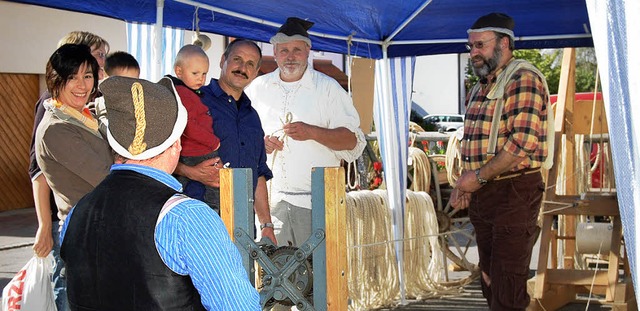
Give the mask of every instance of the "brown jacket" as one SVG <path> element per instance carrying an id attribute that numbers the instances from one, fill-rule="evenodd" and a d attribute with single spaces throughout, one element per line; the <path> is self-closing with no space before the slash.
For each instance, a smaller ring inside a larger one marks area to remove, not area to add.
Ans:
<path id="1" fill-rule="evenodd" d="M 45 176 L 53 192 L 59 209 L 58 215 L 62 223 L 73 206 L 86 194 L 94 188 L 108 175 L 110 167 L 113 163 L 113 155 L 108 143 L 99 133 L 88 128 L 78 121 L 50 108 L 46 112 L 36 132 L 35 145 L 37 162 Z"/>

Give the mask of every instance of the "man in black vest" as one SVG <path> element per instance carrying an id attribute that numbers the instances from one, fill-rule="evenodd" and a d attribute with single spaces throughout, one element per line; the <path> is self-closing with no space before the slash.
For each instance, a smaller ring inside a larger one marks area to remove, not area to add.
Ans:
<path id="1" fill-rule="evenodd" d="M 117 154 L 110 173 L 101 184 L 79 201 L 68 217 L 61 234 L 62 246 L 61 255 L 66 264 L 69 303 L 73 310 L 259 310 L 259 295 L 249 282 L 236 246 L 232 243 L 219 216 L 204 203 L 181 195 L 181 184 L 170 175 L 177 165 L 181 147 L 179 139 L 187 121 L 187 114 L 178 97 L 170 79 L 163 79 L 157 84 L 144 80 L 113 76 L 100 85 L 109 117 L 108 138 L 110 145 Z"/>

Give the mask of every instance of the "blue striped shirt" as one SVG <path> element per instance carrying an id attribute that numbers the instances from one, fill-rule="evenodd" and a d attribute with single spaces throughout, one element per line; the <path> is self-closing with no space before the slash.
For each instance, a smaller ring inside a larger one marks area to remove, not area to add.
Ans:
<path id="1" fill-rule="evenodd" d="M 238 249 L 231 241 L 224 225 L 219 216 L 204 203 L 190 198 L 179 203 L 168 212 L 156 227 L 155 232 L 155 244 L 160 256 L 166 265 L 177 274 L 190 276 L 195 287 L 201 295 L 202 303 L 207 310 L 260 310 L 260 298 L 258 293 L 249 281 Z M 181 191 L 181 184 L 173 177 L 165 172 L 148 167 L 130 164 L 114 164 L 110 170 L 131 170 L 158 180 L 177 191 Z M 69 221 L 66 220 L 61 233 L 61 240 L 63 240 Z M 72 217 L 73 209 L 67 217 Z"/>

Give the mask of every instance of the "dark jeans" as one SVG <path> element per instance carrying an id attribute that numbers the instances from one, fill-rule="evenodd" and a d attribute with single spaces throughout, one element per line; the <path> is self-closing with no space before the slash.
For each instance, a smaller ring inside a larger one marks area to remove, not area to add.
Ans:
<path id="1" fill-rule="evenodd" d="M 489 276 L 491 281 L 489 287 L 481 277 L 482 290 L 491 310 L 525 310 L 530 301 L 526 285 L 529 274 L 529 267 L 533 245 L 537 237 L 537 218 L 539 213 L 544 187 L 541 174 L 537 173 L 496 181 L 491 181 L 473 194 L 469 210 L 470 219 L 475 229 L 481 270 Z"/>
<path id="2" fill-rule="evenodd" d="M 52 274 L 53 288 L 56 306 L 58 311 L 69 311 L 70 309 L 68 302 L 66 278 L 65 272 L 64 263 L 60 255 L 60 236 L 58 220 L 54 220 L 52 226 L 53 247 L 52 250 L 55 261 Z"/>
<path id="3" fill-rule="evenodd" d="M 182 184 L 184 193 L 189 196 L 207 203 L 216 213 L 220 214 L 220 192 L 219 188 L 206 186 L 197 181 L 191 180 L 183 176 L 176 176 L 178 180 Z M 218 151 L 212 151 L 214 152 L 201 156 L 181 156 L 179 160 L 182 163 L 188 166 L 194 166 L 208 159 L 214 158 L 218 156 Z"/>

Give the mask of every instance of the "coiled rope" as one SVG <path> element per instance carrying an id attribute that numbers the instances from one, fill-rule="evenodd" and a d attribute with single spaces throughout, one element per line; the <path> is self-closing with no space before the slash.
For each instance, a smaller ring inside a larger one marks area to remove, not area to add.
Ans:
<path id="1" fill-rule="evenodd" d="M 368 310 L 393 305 L 400 293 L 397 264 L 392 233 L 392 218 L 387 202 L 387 192 L 379 189 L 371 191 L 365 190 L 349 192 L 346 196 L 347 220 L 347 253 L 349 266 L 348 283 L 351 302 L 348 310 Z M 443 256 L 439 240 L 438 225 L 432 199 L 427 193 L 407 190 L 407 201 L 405 215 L 404 252 L 404 264 L 406 293 L 409 298 L 423 298 L 460 292 L 459 287 L 444 287 L 437 282 L 443 279 Z"/>
<path id="2" fill-rule="evenodd" d="M 422 149 L 414 147 L 409 147 L 408 152 L 410 160 L 411 165 L 413 168 L 412 181 L 410 189 L 414 191 L 422 191 L 426 192 L 430 191 L 431 181 L 431 165 L 428 157 Z"/>
<path id="3" fill-rule="evenodd" d="M 454 188 L 457 180 L 461 176 L 462 172 L 462 161 L 460 149 L 460 139 L 459 134 L 455 133 L 450 136 L 447 146 L 445 161 L 445 165 L 447 173 L 447 179 L 449 183 Z"/>

